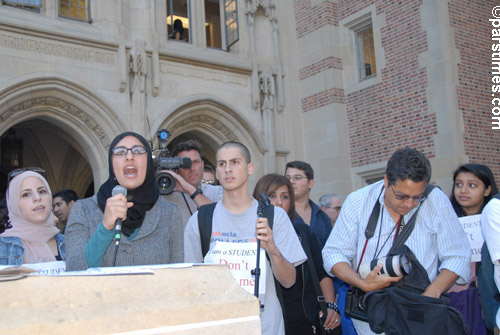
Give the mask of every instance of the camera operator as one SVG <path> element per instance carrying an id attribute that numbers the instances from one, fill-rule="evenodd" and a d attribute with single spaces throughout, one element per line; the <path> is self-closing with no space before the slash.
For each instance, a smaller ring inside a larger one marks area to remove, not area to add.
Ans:
<path id="1" fill-rule="evenodd" d="M 383 266 L 379 264 L 363 279 L 356 271 L 358 265 L 386 256 L 398 234 L 406 229 L 405 224 L 418 210 L 414 227 L 404 244 L 411 250 L 427 275 L 430 283 L 423 292 L 423 296 L 437 298 L 456 282 L 467 283 L 470 275 L 469 265 L 471 252 L 467 238 L 447 197 L 437 186 L 425 197 L 425 191 L 431 176 L 430 162 L 422 153 L 414 149 L 406 148 L 395 152 L 388 162 L 383 180 L 351 193 L 344 203 L 337 221 L 322 252 L 325 270 L 357 288 L 365 292 L 382 289 L 404 278 L 379 275 Z M 381 205 L 373 237 L 366 239 L 365 232 L 373 209 L 377 202 Z M 374 334 L 367 322 L 356 320 L 353 316 L 353 321 L 358 334 Z M 396 313 L 386 318 L 404 319 L 403 313 Z"/>
<path id="2" fill-rule="evenodd" d="M 164 195 L 164 199 L 173 203 L 177 204 L 182 214 L 182 219 L 185 226 L 189 219 L 198 209 L 202 205 L 222 200 L 223 194 L 222 186 L 216 186 L 208 184 L 202 183 L 204 168 L 204 163 L 202 159 L 203 155 L 203 150 L 201 144 L 195 140 L 188 140 L 177 144 L 172 152 L 172 156 L 182 158 L 187 157 L 191 159 L 191 168 L 179 168 L 176 172 L 168 170 L 160 170 L 164 172 L 171 174 L 176 180 L 174 191 L 168 195 Z"/>

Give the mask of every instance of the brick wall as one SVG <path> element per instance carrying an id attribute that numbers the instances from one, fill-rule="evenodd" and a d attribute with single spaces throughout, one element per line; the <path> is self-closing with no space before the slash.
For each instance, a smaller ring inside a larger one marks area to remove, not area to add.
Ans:
<path id="1" fill-rule="evenodd" d="M 312 6 L 310 0 L 294 0 L 294 5 L 296 20 L 297 37 L 300 38 L 316 30 L 325 25 L 338 25 L 338 21 L 337 17 L 338 7 L 336 3 L 330 2 L 324 2 L 316 6 Z"/>
<path id="2" fill-rule="evenodd" d="M 418 55 L 427 50 L 426 37 L 420 26 L 420 3 L 415 1 L 400 2 L 396 5 L 386 1 L 375 1 L 377 14 L 385 12 L 387 25 L 381 30 L 382 44 L 385 51 L 386 67 L 376 75 L 382 78 L 381 83 L 342 97 L 342 90 L 332 90 L 304 98 L 302 102 L 303 113 L 330 103 L 346 103 L 349 133 L 349 142 L 352 166 L 360 166 L 388 159 L 393 152 L 399 148 L 407 146 L 415 147 L 421 150 L 429 157 L 435 156 L 432 135 L 437 132 L 435 115 L 428 113 L 426 93 L 427 81 L 425 70 L 418 67 Z M 329 2 L 316 6 L 312 6 L 310 0 L 295 0 L 297 23 L 297 37 L 303 37 L 319 26 L 326 24 L 338 25 L 338 21 L 361 10 L 375 2 L 350 0 L 338 1 L 338 5 Z M 327 59 L 300 70 L 301 80 L 330 68 L 339 68 L 341 61 L 334 58 Z M 317 16 L 317 21 L 311 19 Z M 326 8 L 337 11 L 332 12 Z"/>
<path id="3" fill-rule="evenodd" d="M 351 161 L 353 167 L 387 160 L 394 151 L 405 146 L 414 147 L 422 151 L 430 158 L 435 156 L 433 137 L 437 132 L 436 114 L 429 113 L 426 92 L 428 86 L 426 70 L 419 67 L 418 56 L 428 50 L 426 33 L 421 28 L 421 1 L 401 1 L 396 3 L 389 1 L 339 0 L 337 4 L 326 2 L 313 7 L 310 0 L 294 0 L 298 38 L 305 37 L 313 31 L 326 24 L 337 25 L 339 21 L 374 3 L 377 14 L 385 13 L 386 24 L 381 31 L 382 46 L 384 50 L 386 65 L 384 69 L 378 69 L 377 76 L 381 76 L 381 83 L 347 95 L 341 90 L 337 89 L 318 93 L 302 99 L 302 110 L 305 112 L 334 103 L 346 103 Z M 459 86 L 457 90 L 459 111 L 463 114 L 465 152 L 471 162 L 486 164 L 491 167 L 498 180 L 500 176 L 500 131 L 492 131 L 491 126 L 491 31 L 488 20 L 491 16 L 491 9 L 495 6 L 494 1 L 472 0 L 450 0 L 448 5 L 451 24 L 454 31 L 456 49 L 460 52 L 461 62 L 458 67 Z M 304 79 L 332 68 L 342 69 L 341 60 L 333 57 L 327 58 L 300 70 L 300 80 Z"/>
<path id="4" fill-rule="evenodd" d="M 435 114 L 429 114 L 426 95 L 427 83 L 426 70 L 419 67 L 418 55 L 427 50 L 426 34 L 422 31 L 420 17 L 420 3 L 416 1 L 399 2 L 396 6 L 393 2 L 381 1 L 375 2 L 377 14 L 385 12 L 386 26 L 381 29 L 381 42 L 385 53 L 386 67 L 378 70 L 377 76 L 381 76 L 382 82 L 359 91 L 354 92 L 346 96 L 346 106 L 347 110 L 352 166 L 360 166 L 386 160 L 398 149 L 407 146 L 417 148 L 426 154 L 429 158 L 434 156 L 433 134 L 437 132 Z M 342 17 L 349 16 L 364 7 L 365 1 L 341 1 L 339 5 Z"/>
<path id="5" fill-rule="evenodd" d="M 470 162 L 488 165 L 496 176 L 496 182 L 500 183 L 500 130 L 491 130 L 491 76 L 491 27 L 488 19 L 492 18 L 491 9 L 499 2 L 476 0 L 452 0 L 448 5 L 451 25 L 454 30 L 455 44 L 460 53 L 458 97 L 458 106 L 463 116 L 464 126 L 464 137 L 465 151 L 469 158 Z"/>

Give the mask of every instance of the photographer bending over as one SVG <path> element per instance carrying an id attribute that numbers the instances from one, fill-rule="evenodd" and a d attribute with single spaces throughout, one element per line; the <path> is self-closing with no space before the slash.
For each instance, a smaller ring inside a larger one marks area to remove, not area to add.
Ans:
<path id="1" fill-rule="evenodd" d="M 404 278 L 378 275 L 383 266 L 379 263 L 364 279 L 357 274 L 358 265 L 387 256 L 396 237 L 406 229 L 405 225 L 418 210 L 414 227 L 404 244 L 409 248 L 423 268 L 422 272 L 427 275 L 430 283 L 422 292 L 424 296 L 437 298 L 457 281 L 466 284 L 470 275 L 469 265 L 471 252 L 467 238 L 447 197 L 438 187 L 434 188 L 425 200 L 425 192 L 431 176 L 430 162 L 422 153 L 414 149 L 406 148 L 395 152 L 387 163 L 384 180 L 365 187 L 350 194 L 344 203 L 338 219 L 322 252 L 325 270 L 365 292 L 382 289 Z M 365 231 L 374 208 L 378 202 L 380 210 L 373 236 L 369 240 L 365 236 Z M 358 334 L 373 334 L 368 323 L 352 318 Z M 405 313 L 401 312 L 387 316 L 397 321 L 406 322 Z M 417 267 L 413 264 L 412 271 Z M 433 334 L 440 333 L 432 330 Z"/>

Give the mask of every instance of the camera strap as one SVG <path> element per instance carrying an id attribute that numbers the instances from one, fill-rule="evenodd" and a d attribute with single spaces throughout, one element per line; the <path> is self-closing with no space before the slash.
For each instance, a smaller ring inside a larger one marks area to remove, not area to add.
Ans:
<path id="1" fill-rule="evenodd" d="M 373 237 L 377 225 L 380 212 L 380 203 L 379 199 L 381 194 L 384 189 L 383 185 L 378 197 L 376 199 L 375 204 L 371 213 L 368 224 L 365 230 L 365 235 L 366 239 L 364 247 L 361 256 L 360 260 L 357 267 L 356 272 L 359 273 L 359 268 L 365 253 L 367 245 L 369 239 Z M 410 219 L 405 225 L 405 227 L 395 240 L 389 252 L 396 249 L 405 243 L 407 239 L 413 230 L 418 212 L 424 200 L 419 205 L 413 216 Z M 436 186 L 431 184 L 427 184 L 426 188 L 423 195 L 426 198 Z"/>
<path id="2" fill-rule="evenodd" d="M 376 199 L 374 206 L 369 219 L 368 224 L 365 230 L 365 238 L 366 238 L 364 246 L 362 252 L 360 260 L 359 260 L 356 272 L 359 273 L 359 268 L 361 264 L 366 250 L 367 244 L 369 239 L 371 239 L 374 235 L 378 220 L 380 212 L 380 204 L 379 199 L 384 189 L 384 185 L 382 185 L 382 187 L 378 196 Z"/>

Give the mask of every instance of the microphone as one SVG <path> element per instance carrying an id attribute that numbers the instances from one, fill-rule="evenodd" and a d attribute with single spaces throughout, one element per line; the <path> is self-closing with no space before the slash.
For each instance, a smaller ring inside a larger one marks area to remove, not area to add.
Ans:
<path id="1" fill-rule="evenodd" d="M 122 219 L 117 218 L 115 225 L 115 234 L 116 246 L 118 246 L 120 242 L 121 235 L 121 231 Z M 124 187 L 120 185 L 116 185 L 112 190 L 112 196 L 118 195 L 119 194 L 123 194 L 126 198 L 127 194 L 127 189 Z"/>

